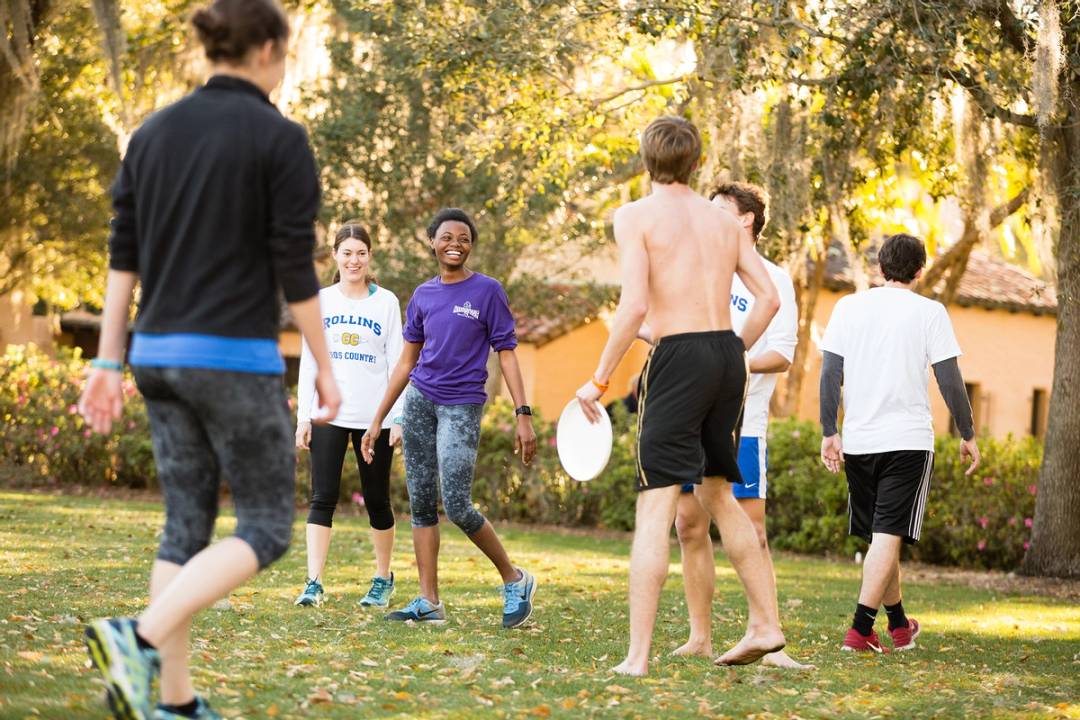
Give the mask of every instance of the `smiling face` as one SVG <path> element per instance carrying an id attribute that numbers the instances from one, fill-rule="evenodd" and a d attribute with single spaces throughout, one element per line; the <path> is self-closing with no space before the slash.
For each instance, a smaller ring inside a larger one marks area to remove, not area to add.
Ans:
<path id="1" fill-rule="evenodd" d="M 470 254 L 473 240 L 470 228 L 466 223 L 454 220 L 449 220 L 440 224 L 433 239 L 429 241 L 432 249 L 440 265 L 448 269 L 455 269 L 463 267 Z"/>
<path id="2" fill-rule="evenodd" d="M 335 258 L 342 281 L 359 283 L 364 281 L 366 277 L 370 260 L 370 252 L 366 244 L 358 238 L 347 238 L 340 243 L 334 253 Z"/>

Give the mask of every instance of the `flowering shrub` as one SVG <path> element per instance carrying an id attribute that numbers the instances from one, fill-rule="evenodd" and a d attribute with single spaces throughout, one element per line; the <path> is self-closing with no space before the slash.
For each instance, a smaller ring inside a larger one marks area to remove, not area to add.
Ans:
<path id="1" fill-rule="evenodd" d="M 85 424 L 76 407 L 87 365 L 78 351 L 61 350 L 54 358 L 31 346 L 10 346 L 0 360 L 0 414 L 3 420 L 3 436 L 0 440 L 0 462 L 23 469 L 43 483 L 62 485 L 113 485 L 136 488 L 154 486 L 156 479 L 145 408 L 130 376 L 124 378 L 125 403 L 123 415 L 109 436 L 94 435 Z"/>
<path id="2" fill-rule="evenodd" d="M 134 488 L 156 487 L 156 476 L 145 408 L 130 377 L 125 376 L 125 412 L 108 437 L 91 433 L 75 409 L 87 364 L 77 352 L 61 350 L 54 358 L 32 347 L 11 346 L 0 360 L 0 415 L 3 419 L 0 463 L 51 485 L 110 485 Z M 515 418 L 511 404 L 500 397 L 485 408 L 473 493 L 478 508 L 491 519 L 628 530 L 633 528 L 636 478 L 635 418 L 618 406 L 612 419 L 615 440 L 607 470 L 591 482 L 577 483 L 562 471 L 554 445 L 555 425 L 535 417 L 539 453 L 527 468 L 513 452 Z M 933 479 L 920 543 L 905 551 L 910 557 L 927 562 L 985 568 L 1013 569 L 1019 564 L 1030 537 L 1042 447 L 1036 439 L 979 439 L 983 464 L 972 477 L 965 476 L 956 438 L 938 438 Z M 820 432 L 814 423 L 784 419 L 770 425 L 768 528 L 772 547 L 804 553 L 852 555 L 866 543 L 847 536 L 847 492 L 845 476 L 828 473 L 819 460 Z M 350 449 L 344 465 L 341 500 L 363 506 L 356 461 Z M 395 453 L 391 482 L 394 509 L 403 514 L 409 509 L 401 452 Z M 299 454 L 296 488 L 298 500 L 306 503 L 310 490 L 308 455 Z"/>

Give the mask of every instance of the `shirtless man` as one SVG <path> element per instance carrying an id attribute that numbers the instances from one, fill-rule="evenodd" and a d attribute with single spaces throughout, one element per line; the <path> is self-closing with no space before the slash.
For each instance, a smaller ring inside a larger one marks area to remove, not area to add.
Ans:
<path id="1" fill-rule="evenodd" d="M 606 389 L 610 377 L 647 318 L 655 344 L 642 375 L 638 427 L 638 497 L 630 569 L 630 645 L 626 659 L 613 670 L 621 674 L 644 675 L 647 671 L 660 591 L 667 574 L 670 552 L 670 534 L 683 484 L 696 484 L 695 494 L 718 525 L 727 553 L 746 591 L 749 605 L 748 629 L 738 644 L 715 661 L 719 664 L 749 664 L 785 645 L 774 602 L 775 582 L 764 559 L 753 525 L 734 497 L 726 482 L 743 482 L 737 465 L 736 428 L 747 387 L 746 350 L 758 340 L 780 305 L 779 295 L 749 237 L 731 214 L 692 191 L 687 184 L 703 148 L 696 127 L 682 118 L 662 117 L 649 124 L 642 137 L 641 154 L 652 181 L 652 194 L 618 209 L 613 226 L 620 253 L 622 291 L 612 328 L 595 373 L 576 393 L 587 416 L 594 422 L 600 418 L 598 400 Z M 739 337 L 731 330 L 730 299 L 732 279 L 736 272 L 756 301 Z"/>

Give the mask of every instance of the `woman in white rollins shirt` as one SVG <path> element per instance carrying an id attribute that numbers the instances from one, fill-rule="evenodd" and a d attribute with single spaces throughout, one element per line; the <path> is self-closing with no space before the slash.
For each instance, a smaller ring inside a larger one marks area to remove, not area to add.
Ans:
<path id="1" fill-rule="evenodd" d="M 296 446 L 311 451 L 311 503 L 306 529 L 307 553 L 307 581 L 296 605 L 318 605 L 323 597 L 322 574 L 329 548 L 333 515 L 339 496 L 343 463 L 350 436 L 356 453 L 365 505 L 368 513 L 376 556 L 376 572 L 370 589 L 360 603 L 365 606 L 387 607 L 395 586 L 390 566 L 395 536 L 394 516 L 390 501 L 389 480 L 393 447 L 401 441 L 400 408 L 395 407 L 377 439 L 373 463 L 360 462 L 360 442 L 387 387 L 389 376 L 402 351 L 402 326 L 399 302 L 393 293 L 376 285 L 369 271 L 371 240 L 365 228 L 353 220 L 339 228 L 333 246 L 338 269 L 334 284 L 320 291 L 321 312 L 335 378 L 342 395 L 341 409 L 333 423 L 313 426 L 311 420 L 315 391 L 315 365 L 305 342 L 302 350 L 299 377 Z"/>

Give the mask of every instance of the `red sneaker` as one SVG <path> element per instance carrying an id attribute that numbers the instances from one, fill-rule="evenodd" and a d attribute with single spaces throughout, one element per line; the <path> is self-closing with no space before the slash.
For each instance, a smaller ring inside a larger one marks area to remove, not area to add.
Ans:
<path id="1" fill-rule="evenodd" d="M 883 646 L 876 632 L 872 631 L 869 636 L 864 636 L 853 628 L 849 628 L 845 637 L 841 650 L 846 651 L 867 651 L 881 653 L 888 653 L 889 649 Z"/>
<path id="2" fill-rule="evenodd" d="M 896 651 L 904 651 L 916 648 L 915 638 L 920 634 L 920 628 L 919 624 L 916 620 L 909 618 L 907 627 L 898 628 L 894 630 L 889 630 L 893 643 L 893 649 Z"/>

